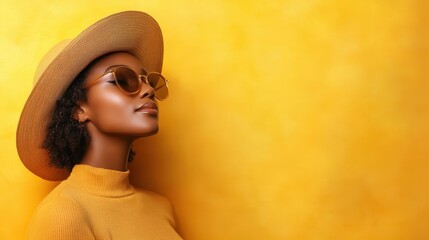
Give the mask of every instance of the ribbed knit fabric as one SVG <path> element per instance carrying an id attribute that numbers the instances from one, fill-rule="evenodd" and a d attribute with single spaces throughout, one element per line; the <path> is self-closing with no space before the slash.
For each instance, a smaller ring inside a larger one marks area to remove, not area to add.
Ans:
<path id="1" fill-rule="evenodd" d="M 37 209 L 30 225 L 27 237 L 29 239 L 57 240 L 112 239 L 117 240 L 148 239 L 152 240 L 161 239 L 166 239 L 170 240 L 181 239 L 174 229 L 174 221 L 172 207 L 168 200 L 158 194 L 133 188 L 129 183 L 129 171 L 124 172 L 93 167 L 86 165 L 76 165 L 69 178 L 58 185 L 42 202 Z"/>

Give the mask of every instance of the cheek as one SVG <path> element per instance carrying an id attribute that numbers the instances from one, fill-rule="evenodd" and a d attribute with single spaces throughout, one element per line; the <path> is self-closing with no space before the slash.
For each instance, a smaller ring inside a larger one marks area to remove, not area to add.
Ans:
<path id="1" fill-rule="evenodd" d="M 104 92 L 104 94 L 88 98 L 88 105 L 90 109 L 90 119 L 93 123 L 98 125 L 102 128 L 106 128 L 119 127 L 123 125 L 123 121 L 131 117 L 133 112 L 133 107 L 130 101 L 126 97 L 123 97 L 118 94 L 112 94 L 108 92 Z"/>

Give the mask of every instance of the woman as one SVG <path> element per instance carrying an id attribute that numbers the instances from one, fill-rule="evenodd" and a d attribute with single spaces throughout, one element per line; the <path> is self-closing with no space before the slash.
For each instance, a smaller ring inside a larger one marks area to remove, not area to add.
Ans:
<path id="1" fill-rule="evenodd" d="M 128 11 L 112 15 L 93 24 L 72 40 L 63 42 L 54 47 L 41 61 L 35 76 L 36 82 L 23 110 L 17 131 L 17 147 L 21 160 L 27 168 L 37 175 L 48 180 L 63 180 L 43 201 L 38 207 L 30 225 L 28 235 L 28 239 L 181 239 L 175 231 L 172 207 L 168 200 L 152 192 L 136 189 L 129 184 L 127 163 L 132 157 L 131 143 L 136 139 L 155 134 L 158 130 L 158 106 L 156 100 L 164 100 L 168 94 L 167 82 L 161 74 L 163 47 L 161 30 L 155 20 L 145 13 L 132 11 Z"/>

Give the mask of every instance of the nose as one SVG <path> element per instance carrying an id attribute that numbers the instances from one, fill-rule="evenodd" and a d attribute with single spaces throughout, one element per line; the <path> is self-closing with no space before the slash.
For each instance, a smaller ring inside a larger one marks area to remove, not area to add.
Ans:
<path id="1" fill-rule="evenodd" d="M 148 84 L 143 82 L 142 86 L 141 87 L 140 93 L 139 94 L 140 98 L 143 98 L 148 97 L 153 99 L 155 95 L 155 90 Z"/>

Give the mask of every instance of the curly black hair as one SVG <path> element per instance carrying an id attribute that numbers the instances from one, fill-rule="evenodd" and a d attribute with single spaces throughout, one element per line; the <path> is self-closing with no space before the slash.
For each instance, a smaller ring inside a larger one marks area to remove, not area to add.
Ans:
<path id="1" fill-rule="evenodd" d="M 57 100 L 55 108 L 50 122 L 48 125 L 47 132 L 42 147 L 48 151 L 51 164 L 59 168 L 67 168 L 70 172 L 74 165 L 80 162 L 86 151 L 91 139 L 87 129 L 85 123 L 80 123 L 74 116 L 78 103 L 86 100 L 86 91 L 82 87 L 84 79 L 89 69 L 85 68 L 74 80 L 70 86 L 67 89 L 61 99 Z"/>
<path id="2" fill-rule="evenodd" d="M 65 168 L 71 171 L 75 164 L 80 163 L 84 155 L 91 140 L 91 138 L 86 126 L 86 123 L 80 123 L 75 117 L 75 113 L 79 106 L 78 103 L 87 101 L 86 90 L 82 88 L 84 80 L 89 71 L 91 64 L 82 70 L 67 89 L 61 99 L 57 100 L 54 112 L 47 128 L 47 132 L 42 147 L 48 152 L 50 159 L 50 164 L 59 168 Z M 128 161 L 132 160 L 135 154 L 132 148 L 130 151 Z"/>

